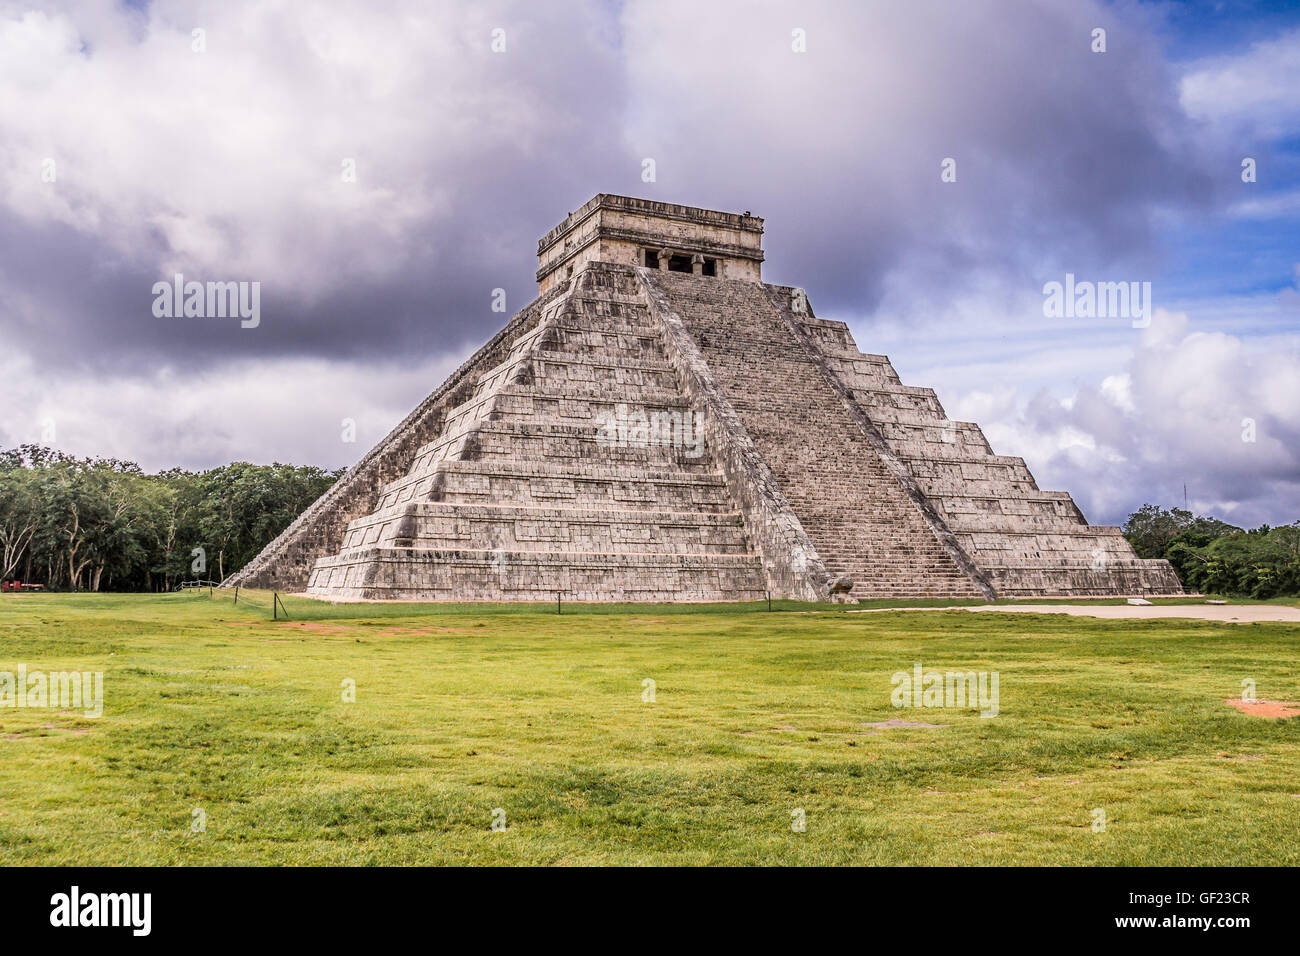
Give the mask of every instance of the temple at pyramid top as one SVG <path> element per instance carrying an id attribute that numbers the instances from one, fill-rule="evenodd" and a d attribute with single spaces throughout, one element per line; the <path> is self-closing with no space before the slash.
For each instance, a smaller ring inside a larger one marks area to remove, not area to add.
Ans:
<path id="1" fill-rule="evenodd" d="M 537 281 L 542 295 L 592 261 L 654 268 L 709 277 L 761 282 L 763 219 L 753 216 L 610 194 L 598 194 L 539 239 Z"/>

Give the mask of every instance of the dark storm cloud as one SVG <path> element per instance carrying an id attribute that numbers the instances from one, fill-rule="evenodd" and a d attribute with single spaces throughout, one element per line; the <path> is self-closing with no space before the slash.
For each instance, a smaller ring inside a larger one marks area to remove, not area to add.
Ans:
<path id="1" fill-rule="evenodd" d="M 707 9 L 686 22 L 682 3 L 635 6 L 629 32 L 641 140 L 661 155 L 660 192 L 688 191 L 733 209 L 742 204 L 769 218 L 767 246 L 774 271 L 811 289 L 820 305 L 836 311 L 871 312 L 895 279 L 941 302 L 980 272 L 991 270 L 1035 287 L 1064 269 L 1113 268 L 1117 262 L 1150 270 L 1153 220 L 1160 212 L 1209 206 L 1214 193 L 1206 159 L 1179 110 L 1176 78 L 1165 65 L 1144 13 L 1123 7 L 1017 2 L 1007 3 L 769 6 L 740 22 L 724 9 Z M 957 160 L 957 182 L 940 183 L 940 164 L 945 157 Z M 795 55 L 790 48 L 792 27 L 806 29 L 807 53 Z M 1107 28 L 1107 52 L 1091 52 L 1091 30 Z"/>
<path id="2" fill-rule="evenodd" d="M 512 312 L 534 297 L 535 239 L 589 195 L 602 170 L 622 163 L 617 132 L 625 93 L 609 39 L 611 12 L 597 4 L 569 4 L 558 17 L 539 18 L 528 3 L 442 12 L 418 30 L 405 17 L 422 6 L 381 5 L 323 25 L 305 12 L 298 22 L 205 4 L 157 4 L 142 37 L 86 9 L 67 17 L 37 13 L 7 24 L 8 42 L 42 45 L 62 69 L 43 63 L 26 77 L 12 61 L 4 81 L 32 100 L 9 158 L 18 189 L 0 226 L 0 237 L 12 253 L 0 267 L 11 304 L 2 319 L 42 366 L 94 369 L 179 363 L 195 369 L 233 359 L 281 355 L 386 358 L 457 347 L 500 326 L 507 317 L 490 311 L 493 289 L 504 288 Z M 154 284 L 180 272 L 189 281 L 260 281 L 262 322 L 255 330 L 221 318 L 160 318 L 153 315 Z M 79 97 L 100 98 L 120 122 L 97 122 Z M 192 51 L 189 23 L 207 23 L 203 53 Z M 39 179 L 46 156 L 58 162 L 55 183 Z M 343 160 L 355 161 L 356 183 L 342 182 Z M 148 77 L 173 76 L 179 89 L 150 85 Z M 499 27 L 506 51 L 490 49 Z"/>
<path id="3" fill-rule="evenodd" d="M 155 282 L 173 283 L 175 272 L 120 259 L 114 249 L 65 225 L 19 226 L 11 220 L 0 222 L 0 241 L 9 253 L 0 265 L 0 283 L 19 294 L 6 310 L 7 333 L 44 367 L 63 370 L 114 371 L 173 363 L 195 369 L 239 358 L 312 355 L 363 359 L 388 358 L 418 350 L 423 356 L 484 339 L 509 317 L 491 311 L 493 289 L 505 288 L 507 307 L 514 312 L 534 296 L 536 285 L 528 259 L 499 247 L 499 239 L 467 215 L 451 228 L 431 235 L 401 263 L 404 280 L 364 276 L 338 287 L 328 287 L 307 302 L 297 286 L 281 286 L 276 270 L 241 272 L 179 261 L 176 266 L 187 281 L 260 281 L 260 325 L 244 330 L 238 317 L 158 317 L 153 314 Z M 518 245 L 528 249 L 528 241 L 517 233 Z"/>
<path id="4" fill-rule="evenodd" d="M 96 367 L 129 361 L 211 363 L 257 354 L 391 358 L 446 341 L 476 340 L 502 323 L 488 308 L 493 288 L 504 288 L 512 312 L 533 296 L 534 239 L 593 193 L 609 189 L 766 215 L 771 275 L 807 286 L 823 310 L 869 314 L 895 281 L 938 304 L 988 270 L 1035 286 L 1063 271 L 1148 262 L 1152 218 L 1160 209 L 1202 202 L 1210 187 L 1179 120 L 1175 87 L 1139 14 L 1042 4 L 750 5 L 744 8 L 667 3 L 628 6 L 568 5 L 540 15 L 528 4 L 442 15 L 427 29 L 411 29 L 399 3 L 323 24 L 309 15 L 255 16 L 205 4 L 158 4 L 130 29 L 85 16 L 26 23 L 97 89 L 70 88 L 63 72 L 26 80 L 52 117 L 39 124 L 45 150 L 70 162 L 58 185 L 27 183 L 33 194 L 3 226 L 6 243 L 21 251 L 4 268 L 4 283 L 33 307 L 12 317 L 41 362 Z M 264 321 L 254 333 L 218 319 L 155 319 L 150 310 L 153 284 L 179 272 L 196 281 L 259 280 Z M 120 111 L 121 123 L 88 124 L 82 108 L 61 98 L 80 91 Z M 1106 54 L 1090 52 L 1091 29 L 1101 23 L 1109 29 Z M 192 53 L 189 23 L 206 23 L 205 53 Z M 358 183 L 338 183 L 341 156 L 356 159 Z M 940 161 L 957 160 L 957 183 L 940 183 Z M 808 53 L 791 50 L 792 26 L 807 30 Z M 657 182 L 639 179 L 644 157 L 657 160 Z M 504 30 L 505 53 L 489 50 L 495 27 Z M 144 89 L 150 76 L 171 78 L 172 85 Z M 152 111 L 129 98 L 153 95 Z"/>
<path id="5" fill-rule="evenodd" d="M 361 450 L 339 444 L 339 419 L 356 418 L 364 443 L 378 437 L 508 316 L 490 311 L 493 289 L 505 289 L 510 314 L 534 297 L 535 239 L 597 191 L 757 213 L 767 219 L 765 278 L 805 286 L 819 314 L 853 320 L 865 351 L 892 350 L 901 372 L 925 348 L 927 379 L 951 410 L 970 406 L 999 438 L 998 451 L 1030 457 L 1045 483 L 1077 491 L 1091 514 L 1112 520 L 1197 474 L 1208 506 L 1299 508 L 1294 343 L 1276 334 L 1262 363 L 1244 340 L 1214 341 L 1230 358 L 1216 363 L 1193 323 L 1157 346 L 1043 319 L 1040 288 L 1068 271 L 1095 280 L 1158 280 L 1179 222 L 1213 222 L 1233 181 L 1244 130 L 1294 129 L 1290 73 L 1297 39 L 1287 35 L 1249 55 L 1225 55 L 1189 79 L 1166 59 L 1157 5 L 1000 0 L 882 4 L 674 2 L 434 5 L 419 2 L 289 5 L 183 0 L 124 6 L 72 0 L 0 6 L 0 313 L 3 444 L 34 439 L 39 421 L 58 420 L 61 445 L 161 464 L 283 458 L 347 465 Z M 178 272 L 193 281 L 260 281 L 261 325 L 246 330 L 234 319 L 155 318 L 152 286 Z M 1244 416 L 1259 420 L 1261 441 L 1249 448 L 1231 436 Z M 943 159 L 957 160 L 957 182 L 940 182 Z M 1106 29 L 1106 53 L 1092 52 L 1094 29 Z M 57 162 L 57 182 L 41 181 L 45 160 Z M 356 161 L 356 182 L 341 179 L 343 161 Z M 655 181 L 642 180 L 643 160 L 655 160 Z"/>

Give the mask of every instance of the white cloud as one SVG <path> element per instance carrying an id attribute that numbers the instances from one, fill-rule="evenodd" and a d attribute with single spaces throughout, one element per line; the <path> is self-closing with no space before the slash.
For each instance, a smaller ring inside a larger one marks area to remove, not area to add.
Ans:
<path id="1" fill-rule="evenodd" d="M 114 457 L 136 461 L 149 471 L 178 466 L 199 469 L 234 460 L 314 464 L 329 468 L 352 464 L 391 429 L 461 362 L 462 356 L 441 355 L 416 364 L 363 365 L 308 359 L 266 359 L 193 374 L 170 366 L 147 374 L 85 378 L 58 378 L 45 375 L 27 358 L 11 353 L 0 355 L 0 380 L 7 382 L 8 413 L 0 419 L 0 449 L 24 443 L 51 444 L 67 453 L 87 457 Z M 355 421 L 355 443 L 343 442 L 343 419 Z M 48 423 L 54 426 L 54 441 L 42 440 Z"/>
<path id="2" fill-rule="evenodd" d="M 1101 383 L 1100 389 L 1103 396 L 1114 405 L 1128 414 L 1137 411 L 1132 398 L 1132 378 L 1127 372 L 1106 377 Z"/>
<path id="3" fill-rule="evenodd" d="M 1059 398 L 1043 390 L 1028 400 L 1005 403 L 981 422 L 996 451 L 1024 456 L 1042 487 L 1070 490 L 1092 520 L 1119 522 L 1140 503 L 1181 504 L 1184 482 L 1194 505 L 1251 524 L 1296 520 L 1300 486 L 1300 353 L 1294 344 L 1288 350 L 1254 346 L 1232 335 L 1191 330 L 1188 315 L 1157 310 L 1150 327 L 1144 331 L 1124 372 L 1112 374 Z"/>
<path id="4" fill-rule="evenodd" d="M 1180 83 L 1180 98 L 1184 109 L 1192 118 L 1216 124 L 1247 127 L 1269 136 L 1294 131 L 1300 120 L 1300 29 L 1294 29 L 1274 38 L 1254 44 L 1245 52 L 1227 56 L 1215 56 L 1192 65 Z"/>
<path id="5" fill-rule="evenodd" d="M 1240 201 L 1232 204 L 1228 211 L 1233 217 L 1243 219 L 1292 219 L 1300 217 L 1300 190 L 1288 190 L 1264 196 L 1260 198 Z"/>
<path id="6" fill-rule="evenodd" d="M 571 79 L 550 90 L 535 80 L 546 61 L 536 47 L 552 47 L 567 25 L 551 23 L 520 0 L 462 8 L 401 1 L 360 8 L 335 4 L 282 5 L 194 2 L 153 2 L 135 30 L 129 12 L 83 3 L 0 17 L 0 205 L 32 224 L 62 223 L 105 244 L 109 253 L 169 275 L 177 270 L 219 279 L 267 279 L 309 302 L 357 280 L 400 276 L 411 267 L 415 236 L 448 223 L 462 194 L 512 155 L 553 149 L 558 125 L 578 104 L 551 96 L 569 89 Z M 516 54 L 490 52 L 490 29 L 496 23 L 509 23 Z M 572 9 L 573 18 L 601 19 L 594 3 Z M 57 183 L 41 181 L 42 161 L 56 160 Z M 192 50 L 194 28 L 205 29 L 206 53 Z M 356 182 L 343 182 L 343 160 L 355 160 Z"/>

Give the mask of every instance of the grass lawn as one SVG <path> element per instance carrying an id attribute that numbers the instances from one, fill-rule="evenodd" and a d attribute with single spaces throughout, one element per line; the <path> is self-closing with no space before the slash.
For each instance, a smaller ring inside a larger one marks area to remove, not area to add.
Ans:
<path id="1" fill-rule="evenodd" d="M 209 597 L 205 592 L 169 595 L 6 595 L 0 598 L 0 669 L 104 671 L 104 714 L 99 720 L 56 708 L 0 708 L 0 864 L 910 864 L 1229 865 L 1300 864 L 1300 720 L 1248 716 L 1224 704 L 1252 678 L 1262 699 L 1300 701 L 1300 626 L 926 612 L 851 614 L 797 607 L 617 607 L 547 606 L 329 605 L 289 598 L 290 622 L 272 622 L 267 594 Z M 891 674 L 926 669 L 999 672 L 999 714 L 988 720 L 965 708 L 893 708 Z M 356 703 L 342 702 L 344 680 L 355 680 Z M 195 808 L 205 814 L 206 832 L 190 832 Z M 1105 832 L 1093 832 L 1093 808 L 1105 810 Z M 491 831 L 494 808 L 504 810 L 505 832 Z M 891 719 L 936 726 L 867 727 Z M 805 811 L 806 832 L 791 830 L 796 809 Z M 654 680 L 655 702 L 642 701 L 645 679 Z"/>

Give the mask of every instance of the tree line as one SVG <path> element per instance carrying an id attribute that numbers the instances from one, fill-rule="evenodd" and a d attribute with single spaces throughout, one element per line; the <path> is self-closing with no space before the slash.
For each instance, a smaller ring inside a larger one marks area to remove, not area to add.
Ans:
<path id="1" fill-rule="evenodd" d="M 1186 589 L 1209 593 L 1243 596 L 1259 599 L 1300 594 L 1300 522 L 1280 527 L 1261 526 L 1249 531 L 1215 518 L 1176 508 L 1165 509 L 1147 503 L 1128 518 L 1123 530 L 1139 557 L 1168 559 Z"/>
<path id="2" fill-rule="evenodd" d="M 222 580 L 249 561 L 342 474 L 342 469 L 329 473 L 317 467 L 237 462 L 197 473 L 178 468 L 147 475 L 136 463 L 110 458 L 77 458 L 43 446 L 27 445 L 0 452 L 0 579 L 40 583 L 53 590 L 169 591 L 184 580 Z"/>
<path id="3" fill-rule="evenodd" d="M 135 463 L 109 458 L 77 458 L 43 446 L 27 445 L 0 452 L 0 580 L 19 580 L 57 590 L 167 591 L 186 580 L 222 580 L 242 567 L 341 476 L 343 469 L 327 472 L 317 467 L 237 462 L 204 471 L 173 469 L 148 475 Z M 1146 503 L 1129 517 L 1122 530 L 1140 557 L 1168 559 L 1185 587 L 1199 591 L 1263 598 L 1300 594 L 1300 524 L 1245 530 L 1212 517 Z"/>

